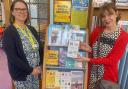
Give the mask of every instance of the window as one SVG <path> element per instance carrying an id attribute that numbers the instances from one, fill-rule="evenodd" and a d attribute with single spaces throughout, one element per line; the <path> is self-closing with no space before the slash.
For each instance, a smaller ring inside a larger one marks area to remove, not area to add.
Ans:
<path id="1" fill-rule="evenodd" d="M 46 28 L 45 26 L 47 26 L 49 21 L 48 20 L 48 7 L 49 9 L 48 5 L 49 7 L 48 2 L 50 0 L 25 0 L 28 5 L 31 18 L 30 21 L 30 25 L 34 26 L 35 28 L 39 33 L 40 37 L 42 40 L 43 41 L 44 41 Z"/>

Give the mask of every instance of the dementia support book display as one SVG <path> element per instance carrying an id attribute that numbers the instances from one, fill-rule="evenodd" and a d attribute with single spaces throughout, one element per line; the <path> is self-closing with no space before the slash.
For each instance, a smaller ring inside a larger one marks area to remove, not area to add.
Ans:
<path id="1" fill-rule="evenodd" d="M 78 54 L 82 56 L 86 56 L 86 52 L 83 51 L 79 49 L 79 46 L 80 42 L 85 42 L 86 40 L 86 31 L 84 30 L 80 30 L 80 27 L 77 25 L 68 25 L 70 24 L 60 25 L 52 24 L 48 26 L 47 37 L 45 47 L 45 56 L 44 63 L 45 83 L 45 89 L 86 89 L 84 88 L 85 76 L 87 71 L 86 70 L 86 63 L 79 62 L 74 60 L 75 57 L 76 59 Z"/>

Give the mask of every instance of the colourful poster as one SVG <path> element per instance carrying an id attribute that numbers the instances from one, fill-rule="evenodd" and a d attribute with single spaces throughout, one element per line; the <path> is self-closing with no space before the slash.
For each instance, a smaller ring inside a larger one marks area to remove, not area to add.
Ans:
<path id="1" fill-rule="evenodd" d="M 69 23 L 71 18 L 71 1 L 67 1 L 63 0 L 59 1 L 55 0 L 54 5 L 54 22 L 64 22 Z"/>
<path id="2" fill-rule="evenodd" d="M 74 25 L 79 25 L 81 29 L 82 28 L 86 28 L 87 26 L 88 12 L 88 10 L 81 10 L 72 8 L 71 20 L 71 24 Z"/>
<path id="3" fill-rule="evenodd" d="M 89 0 L 72 0 L 72 7 L 75 8 L 87 8 L 88 6 Z"/>

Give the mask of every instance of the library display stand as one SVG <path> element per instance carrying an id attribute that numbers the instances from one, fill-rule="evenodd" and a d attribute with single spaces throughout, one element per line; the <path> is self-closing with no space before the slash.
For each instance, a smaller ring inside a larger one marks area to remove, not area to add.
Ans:
<path id="1" fill-rule="evenodd" d="M 43 71 L 43 79 L 42 81 L 43 89 L 86 89 L 87 85 L 87 67 L 86 63 L 78 62 L 74 60 L 75 56 L 76 58 L 78 54 L 82 56 L 86 56 L 86 52 L 79 50 L 79 44 L 80 40 L 82 42 L 86 41 L 86 31 L 84 30 L 80 30 L 79 26 L 73 25 L 59 25 L 51 24 L 53 25 L 49 25 L 46 36 L 44 54 Z"/>
<path id="2" fill-rule="evenodd" d="M 43 72 L 42 89 L 79 89 L 78 86 L 81 89 L 87 89 L 87 70 L 88 68 L 86 63 L 82 63 L 82 67 L 81 65 L 80 67 L 81 63 L 77 63 L 79 64 L 76 66 L 77 62 L 73 60 L 72 55 L 66 54 L 73 51 L 75 52 L 80 51 L 78 52 L 83 52 L 83 54 L 79 54 L 84 56 L 87 54 L 82 51 L 83 50 L 79 50 L 78 51 L 77 46 L 72 45 L 69 45 L 71 41 L 71 44 L 72 44 L 76 42 L 77 45 L 77 41 L 75 41 L 74 42 L 74 38 L 75 40 L 77 39 L 77 32 L 75 32 L 71 31 L 71 27 L 70 30 L 66 30 L 68 27 L 68 25 L 66 29 L 66 25 L 49 25 L 46 35 L 44 52 Z M 93 16 L 98 16 L 99 8 L 100 7 L 93 7 L 93 0 L 89 0 L 88 16 L 87 27 L 85 35 L 87 35 L 86 33 L 88 33 L 90 37 L 91 29 L 93 28 L 92 26 L 94 22 L 93 20 Z M 122 18 L 120 19 L 123 20 L 128 20 L 127 13 L 128 15 L 128 10 L 127 6 L 123 7 L 120 6 L 120 7 L 117 6 L 118 9 Z M 69 35 L 70 32 L 75 34 L 75 35 L 73 39 L 71 38 L 74 36 Z M 83 36 L 83 39 L 89 39 L 89 37 L 85 38 Z M 73 43 L 71 40 L 70 42 L 70 39 L 73 40 Z M 114 2 L 115 2 L 115 0 L 111 0 Z M 71 56 L 72 57 L 67 57 L 67 56 Z M 64 34 L 65 36 L 62 35 Z M 75 28 L 77 28 L 76 26 Z M 79 31 L 78 32 L 79 34 Z M 56 35 L 58 36 L 55 36 Z M 73 49 L 70 49 L 71 48 Z"/>

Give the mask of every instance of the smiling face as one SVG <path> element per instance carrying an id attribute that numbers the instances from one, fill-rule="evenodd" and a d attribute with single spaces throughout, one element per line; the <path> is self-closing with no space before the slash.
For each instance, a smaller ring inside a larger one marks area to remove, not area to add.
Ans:
<path id="1" fill-rule="evenodd" d="M 101 18 L 102 24 L 101 22 L 102 26 L 103 26 L 107 28 L 113 28 L 114 27 L 115 28 L 119 19 L 119 17 L 117 9 L 114 3 L 105 3 L 102 7 L 101 5 L 99 16 Z"/>
<path id="2" fill-rule="evenodd" d="M 104 26 L 108 28 L 110 28 L 116 25 L 116 23 L 117 13 L 112 9 L 108 10 L 110 11 L 106 10 L 105 10 L 103 15 L 102 16 L 101 20 L 103 25 Z"/>
<path id="3" fill-rule="evenodd" d="M 12 8 L 12 15 L 13 15 L 16 22 L 21 23 L 25 23 L 25 22 L 28 17 L 28 10 L 25 4 L 21 2 L 17 2 L 13 5 L 15 6 Z"/>

